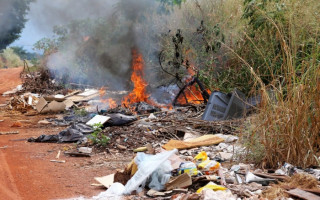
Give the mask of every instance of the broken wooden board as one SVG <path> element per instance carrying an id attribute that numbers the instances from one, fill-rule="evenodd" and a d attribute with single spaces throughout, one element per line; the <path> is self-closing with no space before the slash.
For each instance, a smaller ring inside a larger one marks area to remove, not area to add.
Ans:
<path id="1" fill-rule="evenodd" d="M 224 141 L 224 139 L 214 135 L 205 135 L 188 141 L 172 140 L 170 140 L 167 144 L 163 145 L 163 148 L 167 150 L 179 149 L 187 149 L 204 146 L 208 146 L 218 144 Z"/>
<path id="2" fill-rule="evenodd" d="M 116 174 L 112 174 L 102 177 L 95 177 L 94 179 L 101 184 L 107 188 L 109 188 L 114 182 L 114 175 Z"/>
<path id="3" fill-rule="evenodd" d="M 97 90 L 88 90 L 84 92 L 76 95 L 67 97 L 66 99 L 70 100 L 74 102 L 77 102 L 88 101 L 94 98 L 99 96 L 99 91 Z"/>
<path id="4" fill-rule="evenodd" d="M 307 200 L 320 200 L 320 196 L 313 194 L 309 192 L 304 191 L 300 189 L 297 188 L 292 190 L 286 191 L 286 192 L 291 195 L 295 197 L 296 197 Z"/>
<path id="5" fill-rule="evenodd" d="M 253 174 L 264 178 L 268 178 L 277 179 L 283 181 L 287 180 L 289 177 L 285 175 L 272 174 L 258 173 L 253 173 Z"/>

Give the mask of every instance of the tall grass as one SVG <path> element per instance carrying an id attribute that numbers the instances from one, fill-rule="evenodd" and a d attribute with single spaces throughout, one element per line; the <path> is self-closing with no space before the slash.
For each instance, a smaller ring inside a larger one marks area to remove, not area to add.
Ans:
<path id="1" fill-rule="evenodd" d="M 312 0 L 307 1 L 297 0 L 288 1 L 284 0 L 279 2 L 284 6 L 280 18 L 273 18 L 268 11 L 278 4 L 274 3 L 270 3 L 266 9 L 257 8 L 256 12 L 265 20 L 268 30 L 258 31 L 259 37 L 250 39 L 255 49 L 255 52 L 262 53 L 260 62 L 265 62 L 265 74 L 261 73 L 260 68 L 255 67 L 257 73 L 260 77 L 255 77 L 263 93 L 264 101 L 259 110 L 257 117 L 252 120 L 248 149 L 251 155 L 257 156 L 256 151 L 260 149 L 260 157 L 263 164 L 268 167 L 279 167 L 283 162 L 287 162 L 297 166 L 304 167 L 320 164 L 319 160 L 320 108 L 320 81 L 319 77 L 320 73 L 320 45 L 319 2 Z M 266 87 L 272 89 L 274 98 L 269 98 Z M 270 46 L 270 42 L 279 45 L 267 49 L 266 47 Z M 272 40 L 265 32 L 274 33 Z M 265 75 L 269 76 L 267 84 L 262 79 L 267 80 Z M 267 53 L 272 51 L 272 55 Z"/>

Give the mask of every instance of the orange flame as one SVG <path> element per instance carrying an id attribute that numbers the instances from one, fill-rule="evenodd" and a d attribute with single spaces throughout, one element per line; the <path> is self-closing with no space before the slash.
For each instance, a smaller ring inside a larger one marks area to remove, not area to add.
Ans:
<path id="1" fill-rule="evenodd" d="M 146 88 L 148 84 L 147 83 L 144 79 L 144 70 L 143 72 L 144 65 L 144 61 L 142 55 L 135 50 L 133 50 L 132 53 L 132 65 L 133 71 L 131 76 L 131 80 L 134 84 L 134 88 L 131 93 L 124 97 L 123 102 L 122 100 L 122 105 L 129 105 L 135 103 L 144 101 L 145 102 L 150 102 L 148 99 L 150 95 L 148 94 L 147 93 Z"/>
<path id="2" fill-rule="evenodd" d="M 109 108 L 113 108 L 117 107 L 117 105 L 116 101 L 111 98 L 105 99 L 104 98 L 105 94 L 106 96 L 106 89 L 107 88 L 103 87 L 99 89 L 99 95 L 102 103 L 104 103 L 108 104 Z"/>
<path id="3" fill-rule="evenodd" d="M 116 102 L 116 101 L 111 98 L 109 98 L 108 100 L 107 98 L 108 105 L 109 103 L 109 108 L 116 108 L 118 106 Z"/>
<path id="4" fill-rule="evenodd" d="M 182 105 L 188 103 L 199 104 L 203 103 L 203 99 L 202 94 L 199 87 L 195 87 L 197 86 L 194 84 L 192 85 L 187 87 L 184 91 L 185 97 L 182 93 L 177 100 L 178 103 Z M 190 77 L 185 80 L 185 83 L 187 83 L 192 80 L 192 77 L 196 74 L 194 65 L 191 64 L 189 68 L 187 68 L 187 69 L 189 76 Z M 211 92 L 208 88 L 207 91 L 210 95 Z M 187 102 L 186 100 L 187 98 Z"/>

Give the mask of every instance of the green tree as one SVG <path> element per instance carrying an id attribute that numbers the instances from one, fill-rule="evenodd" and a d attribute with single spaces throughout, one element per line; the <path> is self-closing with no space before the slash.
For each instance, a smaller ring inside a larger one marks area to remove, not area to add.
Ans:
<path id="1" fill-rule="evenodd" d="M 4 49 L 13 42 L 20 37 L 21 32 L 25 25 L 26 20 L 27 22 L 26 16 L 29 9 L 30 2 L 35 1 L 33 0 L 0 0 L 0 50 Z"/>

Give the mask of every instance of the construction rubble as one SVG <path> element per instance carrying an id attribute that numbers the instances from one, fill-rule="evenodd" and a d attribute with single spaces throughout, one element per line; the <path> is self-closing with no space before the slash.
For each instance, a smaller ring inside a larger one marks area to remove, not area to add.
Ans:
<path id="1" fill-rule="evenodd" d="M 116 154 L 131 156 L 131 162 L 123 164 L 127 167 L 117 169 L 115 173 L 95 178 L 95 186 L 104 187 L 105 191 L 89 199 L 143 199 L 200 200 L 273 199 L 320 199 L 320 190 L 319 186 L 320 170 L 315 168 L 301 169 L 286 163 L 282 165 L 277 169 L 260 169 L 244 160 L 246 150 L 239 138 L 246 117 L 230 109 L 237 107 L 242 111 L 244 107 L 249 108 L 237 101 L 235 106 L 228 105 L 237 93 L 239 99 L 244 99 L 238 90 L 228 96 L 222 93 L 213 93 L 208 102 L 206 110 L 204 104 L 179 106 L 171 108 L 152 105 L 145 102 L 140 102 L 133 107 L 120 106 L 105 108 L 98 89 L 76 89 L 51 91 L 53 87 L 45 86 L 50 88 L 50 93 L 31 93 L 38 91 L 34 85 L 26 87 L 33 92 L 26 92 L 20 85 L 17 89 L 3 94 L 12 96 L 10 100 L 4 108 L 10 111 L 16 111 L 30 115 L 42 115 L 43 119 L 38 124 L 42 126 L 49 126 L 64 127 L 64 130 L 53 135 L 44 135 L 29 138 L 27 142 L 72 143 L 77 143 L 77 151 L 64 151 L 66 155 L 81 157 L 89 157 L 93 154 L 103 152 L 111 155 Z M 219 115 L 212 115 L 215 103 L 222 105 L 224 101 L 228 111 Z M 37 79 L 25 77 L 28 81 Z M 220 103 L 213 99 L 221 99 Z M 76 199 L 86 199 L 84 196 Z M 117 95 L 123 94 L 119 91 Z M 228 112 L 233 114 L 228 116 Z"/>

